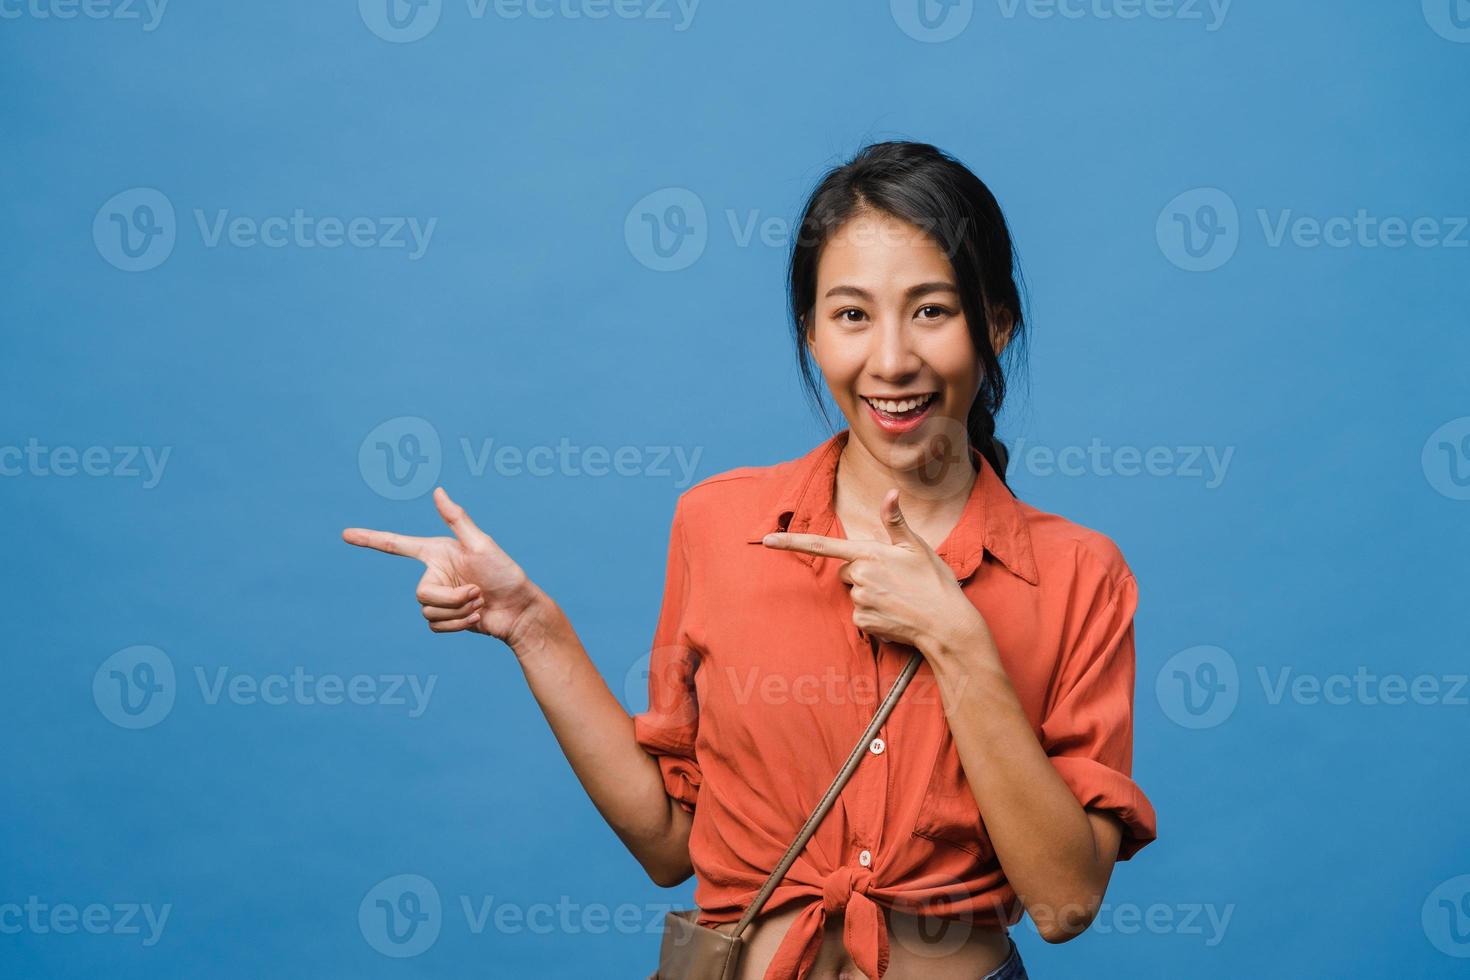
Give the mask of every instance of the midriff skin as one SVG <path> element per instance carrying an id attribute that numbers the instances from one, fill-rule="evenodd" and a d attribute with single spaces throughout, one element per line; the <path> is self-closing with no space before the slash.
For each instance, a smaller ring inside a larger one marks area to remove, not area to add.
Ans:
<path id="1" fill-rule="evenodd" d="M 1004 927 L 956 921 L 921 920 L 898 910 L 884 909 L 889 923 L 889 966 L 882 980 L 980 980 L 1003 963 L 1009 953 L 1009 941 Z M 805 907 L 798 905 L 772 913 L 760 914 L 743 934 L 745 946 L 736 980 L 761 980 L 784 936 Z M 813 980 L 872 980 L 858 969 L 842 942 L 843 915 L 828 915 L 823 940 L 812 975 Z M 733 933 L 736 922 L 715 926 L 720 932 Z"/>

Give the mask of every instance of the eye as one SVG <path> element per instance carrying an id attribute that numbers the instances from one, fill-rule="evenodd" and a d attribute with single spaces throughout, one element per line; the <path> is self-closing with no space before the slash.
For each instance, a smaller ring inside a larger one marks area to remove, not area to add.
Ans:
<path id="1" fill-rule="evenodd" d="M 916 310 L 916 314 L 919 319 L 936 320 L 952 315 L 952 311 L 945 307 L 935 304 L 928 304 Z"/>
<path id="2" fill-rule="evenodd" d="M 840 321 L 852 323 L 860 322 L 866 315 L 862 310 L 850 307 L 841 309 L 834 314 L 834 318 Z"/>

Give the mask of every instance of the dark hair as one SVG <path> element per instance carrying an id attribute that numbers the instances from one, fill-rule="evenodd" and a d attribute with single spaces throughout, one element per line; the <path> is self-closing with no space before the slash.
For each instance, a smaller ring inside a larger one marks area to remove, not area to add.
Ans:
<path id="1" fill-rule="evenodd" d="M 1005 370 L 991 343 L 990 327 L 1009 318 L 1012 333 L 1002 355 L 1007 364 L 1019 359 L 1026 332 L 1021 300 L 1020 273 L 1009 231 L 999 204 L 985 183 L 956 159 L 928 143 L 889 141 L 864 146 L 851 160 L 829 171 L 813 192 L 804 209 L 790 260 L 789 296 L 799 366 L 807 392 L 829 424 L 806 342 L 807 318 L 815 304 L 817 265 L 828 238 L 847 220 L 866 211 L 881 212 L 920 228 L 934 240 L 950 259 L 970 334 L 982 366 L 982 382 L 966 424 L 969 439 L 1004 480 L 1009 453 L 995 435 L 995 419 L 1003 404 L 1007 387 Z"/>

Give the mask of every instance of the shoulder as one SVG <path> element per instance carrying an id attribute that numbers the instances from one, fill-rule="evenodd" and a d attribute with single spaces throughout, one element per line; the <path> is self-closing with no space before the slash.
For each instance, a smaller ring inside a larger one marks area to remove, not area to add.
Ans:
<path id="1" fill-rule="evenodd" d="M 1121 592 L 1137 590 L 1134 574 L 1118 544 L 1104 532 L 1017 500 L 1016 505 L 1029 535 L 1040 578 L 1043 584 L 1071 586 L 1069 590 L 1093 591 L 1101 590 L 1108 599 Z"/>
<path id="2" fill-rule="evenodd" d="M 766 465 L 751 465 L 732 468 L 706 477 L 681 492 L 676 502 L 676 515 L 689 534 L 719 533 L 723 530 L 750 531 L 764 515 L 772 513 L 787 490 L 801 460 L 797 458 Z"/>

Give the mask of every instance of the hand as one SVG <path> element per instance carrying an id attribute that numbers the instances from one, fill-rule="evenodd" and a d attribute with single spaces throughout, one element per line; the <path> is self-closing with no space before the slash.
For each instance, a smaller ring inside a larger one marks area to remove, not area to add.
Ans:
<path id="1" fill-rule="evenodd" d="M 898 489 L 889 490 L 880 506 L 880 519 L 890 543 L 778 531 L 763 538 L 765 546 L 845 560 L 838 577 L 850 586 L 855 627 L 886 642 L 912 645 L 929 655 L 947 652 L 956 645 L 953 639 L 987 630 L 979 612 L 962 591 L 952 570 L 906 522 L 898 505 Z"/>
<path id="2" fill-rule="evenodd" d="M 415 591 L 425 618 L 434 632 L 474 631 L 498 638 L 514 647 L 538 591 L 518 565 L 453 502 L 442 488 L 435 488 L 434 500 L 440 515 L 453 532 L 453 537 L 414 537 L 370 529 L 350 528 L 343 531 L 343 539 L 350 544 L 421 560 L 427 567 Z"/>

